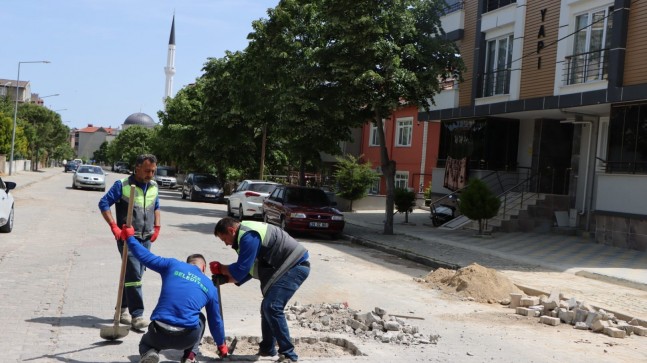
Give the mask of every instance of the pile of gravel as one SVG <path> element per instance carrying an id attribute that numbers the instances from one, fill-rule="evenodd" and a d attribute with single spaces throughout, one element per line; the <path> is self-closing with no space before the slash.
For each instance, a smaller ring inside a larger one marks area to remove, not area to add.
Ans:
<path id="1" fill-rule="evenodd" d="M 400 317 L 390 316 L 384 309 L 377 307 L 372 311 L 363 313 L 359 310 L 350 309 L 346 303 L 307 305 L 300 305 L 298 302 L 286 308 L 286 317 L 288 321 L 293 322 L 302 327 L 321 332 L 328 332 L 354 335 L 363 340 L 377 340 L 383 343 L 388 343 L 406 345 L 437 344 L 440 335 L 427 335 L 420 333 L 418 327 L 410 324 Z"/>

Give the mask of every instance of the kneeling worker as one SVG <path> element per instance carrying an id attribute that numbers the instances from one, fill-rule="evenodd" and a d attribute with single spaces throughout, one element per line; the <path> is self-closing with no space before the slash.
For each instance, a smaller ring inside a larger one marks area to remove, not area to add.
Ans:
<path id="1" fill-rule="evenodd" d="M 210 278 L 205 275 L 206 261 L 202 255 L 196 254 L 190 255 L 185 263 L 173 258 L 166 258 L 155 255 L 143 246 L 134 237 L 134 228 L 123 226 L 121 239 L 127 241 L 128 248 L 137 259 L 146 267 L 159 273 L 162 279 L 162 286 L 158 302 L 151 316 L 151 322 L 146 333 L 142 337 L 139 345 L 140 363 L 159 363 L 159 351 L 166 349 L 176 349 L 185 351 L 181 363 L 197 362 L 196 358 L 205 328 L 205 320 L 208 320 L 209 327 L 218 348 L 218 354 L 221 358 L 228 356 L 228 349 L 225 343 L 224 323 L 220 314 L 220 303 L 218 294 Z M 207 318 L 201 313 L 203 306 L 206 310 Z"/>

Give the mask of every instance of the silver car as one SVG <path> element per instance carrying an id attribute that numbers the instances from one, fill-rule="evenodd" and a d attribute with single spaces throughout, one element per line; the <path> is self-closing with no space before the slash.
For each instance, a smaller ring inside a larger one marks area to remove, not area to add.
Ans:
<path id="1" fill-rule="evenodd" d="M 106 187 L 106 183 L 105 178 L 106 174 L 101 167 L 93 165 L 80 165 L 74 173 L 73 178 L 72 188 L 75 189 L 81 188 L 94 189 L 105 191 Z"/>
<path id="2" fill-rule="evenodd" d="M 11 232 L 13 228 L 14 216 L 14 198 L 9 192 L 16 187 L 16 183 L 7 181 L 8 182 L 4 182 L 0 177 L 0 233 L 7 233 Z"/>

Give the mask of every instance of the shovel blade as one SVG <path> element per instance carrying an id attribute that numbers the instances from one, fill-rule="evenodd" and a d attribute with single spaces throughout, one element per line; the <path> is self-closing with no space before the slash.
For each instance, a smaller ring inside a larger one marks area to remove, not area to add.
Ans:
<path id="1" fill-rule="evenodd" d="M 228 353 L 229 355 L 233 355 L 235 349 L 237 344 L 237 337 L 234 337 L 234 338 L 229 347 L 228 348 Z"/>
<path id="2" fill-rule="evenodd" d="M 100 338 L 107 340 L 115 340 L 123 338 L 128 335 L 129 331 L 129 326 L 112 325 L 110 326 L 102 327 L 100 330 Z"/>

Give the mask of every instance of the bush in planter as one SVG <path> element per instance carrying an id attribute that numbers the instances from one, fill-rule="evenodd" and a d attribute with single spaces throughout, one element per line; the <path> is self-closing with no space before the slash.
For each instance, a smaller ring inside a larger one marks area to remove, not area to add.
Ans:
<path id="1" fill-rule="evenodd" d="M 407 189 L 400 188 L 396 188 L 394 194 L 394 201 L 397 212 L 401 213 L 405 213 L 405 223 L 408 223 L 408 213 L 412 211 L 415 204 L 415 193 Z"/>
<path id="2" fill-rule="evenodd" d="M 469 181 L 468 185 L 461 193 L 459 207 L 460 212 L 468 218 L 472 220 L 478 220 L 479 228 L 479 235 L 483 235 L 483 229 L 484 221 L 497 215 L 501 202 L 490 190 L 482 180 L 478 179 L 473 179 Z"/>
<path id="3" fill-rule="evenodd" d="M 337 169 L 334 175 L 337 186 L 337 195 L 350 201 L 350 210 L 352 213 L 352 204 L 354 200 L 360 199 L 366 196 L 370 187 L 379 177 L 371 167 L 370 163 L 360 163 L 359 159 L 351 155 L 347 155 L 344 157 L 338 157 Z"/>
<path id="4" fill-rule="evenodd" d="M 426 206 L 430 206 L 432 194 L 431 185 L 424 191 L 424 205 Z"/>

